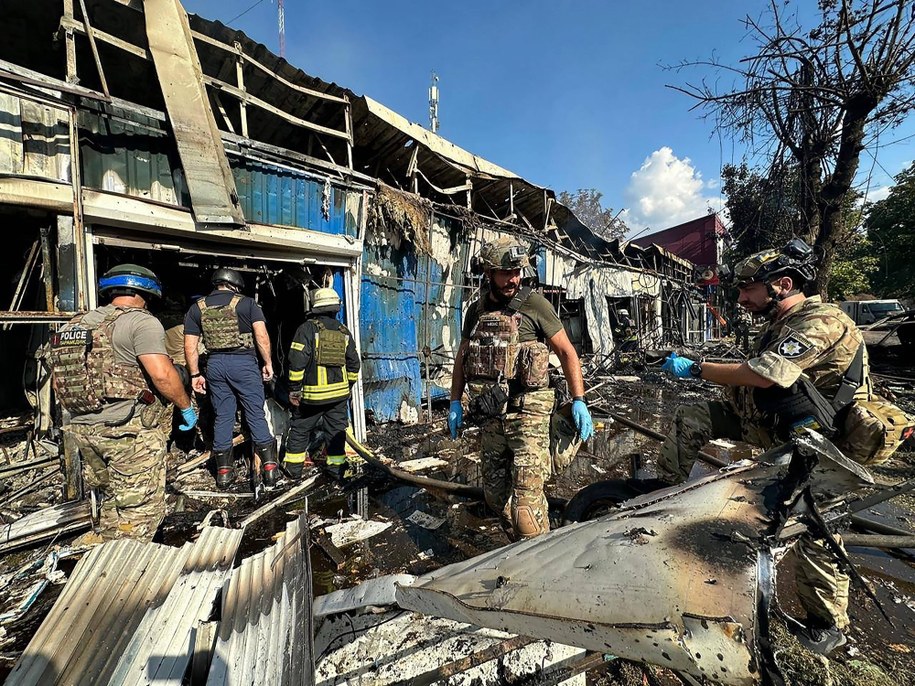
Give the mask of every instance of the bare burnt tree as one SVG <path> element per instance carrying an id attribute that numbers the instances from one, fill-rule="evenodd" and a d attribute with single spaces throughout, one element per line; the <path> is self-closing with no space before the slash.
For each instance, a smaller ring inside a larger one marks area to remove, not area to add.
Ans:
<path id="1" fill-rule="evenodd" d="M 723 89 L 704 80 L 699 85 L 670 86 L 698 100 L 697 106 L 715 118 L 716 125 L 747 143 L 752 154 L 765 156 L 773 170 L 794 166 L 800 175 L 799 208 L 807 240 L 813 243 L 823 259 L 815 290 L 824 294 L 836 249 L 845 243 L 851 228 L 843 221 L 843 205 L 854 186 L 862 151 L 875 141 L 881 131 L 899 124 L 915 106 L 915 66 L 915 0 L 819 0 L 819 23 L 811 29 L 802 27 L 796 15 L 786 16 L 782 12 L 790 4 L 771 0 L 766 13 L 758 21 L 749 17 L 744 21 L 750 37 L 755 40 L 758 51 L 734 67 L 714 60 L 681 64 L 678 68 L 704 66 L 734 76 L 732 89 Z"/>

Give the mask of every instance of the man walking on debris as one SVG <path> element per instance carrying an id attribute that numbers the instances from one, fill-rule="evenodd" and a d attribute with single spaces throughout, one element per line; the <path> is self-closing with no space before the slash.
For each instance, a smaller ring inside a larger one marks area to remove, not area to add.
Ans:
<path id="1" fill-rule="evenodd" d="M 732 327 L 735 335 L 735 344 L 740 351 L 749 352 L 750 347 L 749 336 L 752 323 L 752 316 L 746 308 L 739 304 L 736 304 Z"/>
<path id="2" fill-rule="evenodd" d="M 482 421 L 481 448 L 481 465 L 485 498 L 488 506 L 502 517 L 505 524 L 517 539 L 532 537 L 549 531 L 548 509 L 543 487 L 551 468 L 549 427 L 555 392 L 549 387 L 548 364 L 550 347 L 559 357 L 573 401 L 572 416 L 580 438 L 585 441 L 593 434 L 593 423 L 584 398 L 584 386 L 579 359 L 554 309 L 546 299 L 521 284 L 523 270 L 531 265 L 524 246 L 511 237 L 500 237 L 483 246 L 479 258 L 486 280 L 482 297 L 468 306 L 454 368 L 450 398 L 449 429 L 455 439 L 463 422 L 462 395 L 467 384 L 471 397 L 470 411 Z"/>
<path id="3" fill-rule="evenodd" d="M 686 481 L 699 450 L 712 438 L 742 440 L 766 449 L 804 427 L 815 429 L 832 438 L 847 456 L 865 464 L 874 461 L 877 447 L 850 440 L 859 402 L 871 400 L 866 350 L 859 329 L 838 307 L 804 295 L 802 288 L 815 278 L 815 259 L 812 249 L 797 238 L 780 250 L 768 250 L 750 256 L 737 265 L 734 275 L 741 305 L 750 312 L 768 317 L 768 321 L 753 343 L 750 359 L 743 363 L 697 362 L 671 353 L 662 368 L 679 378 L 699 378 L 725 386 L 726 400 L 677 407 L 673 428 L 661 449 L 658 465 L 660 477 L 673 483 Z M 808 614 L 806 630 L 797 637 L 808 648 L 825 655 L 846 642 L 844 632 L 850 621 L 847 613 L 849 579 L 824 541 L 809 536 L 801 538 L 794 549 L 800 601 Z M 841 427 L 836 437 L 832 427 Z"/>
<path id="4" fill-rule="evenodd" d="M 151 541 L 165 513 L 165 450 L 173 403 L 182 413 L 181 431 L 190 431 L 198 420 L 179 372 L 167 354 L 163 326 L 145 307 L 153 297 L 161 297 L 161 286 L 154 272 L 138 265 L 122 264 L 106 272 L 99 283 L 99 293 L 111 303 L 75 317 L 52 337 L 50 351 L 55 395 L 61 406 L 71 414 L 65 431 L 82 456 L 85 485 L 102 492 L 98 535 L 102 540 L 125 537 Z"/>
<path id="5" fill-rule="evenodd" d="M 232 443 L 238 400 L 240 400 L 253 445 L 252 481 L 261 479 L 266 488 L 275 488 L 279 477 L 275 441 L 266 421 L 264 406 L 265 397 L 263 384 L 273 378 L 271 347 L 263 312 L 253 299 L 241 294 L 244 284 L 242 274 L 233 269 L 217 268 L 210 281 L 216 290 L 192 304 L 186 315 L 184 341 L 185 355 L 194 391 L 202 394 L 208 392 L 215 415 L 212 452 L 216 467 L 216 486 L 226 490 L 235 482 L 235 474 Z M 205 378 L 201 372 L 198 346 L 201 337 L 208 353 Z M 261 355 L 262 367 L 258 369 L 257 352 Z"/>
<path id="6" fill-rule="evenodd" d="M 301 479 L 307 465 L 311 466 L 311 453 L 323 445 L 327 447 L 326 465 L 329 472 L 339 479 L 343 478 L 346 469 L 345 432 L 348 425 L 348 401 L 351 389 L 358 379 L 360 362 L 353 337 L 348 330 L 336 317 L 341 307 L 340 297 L 332 288 L 321 288 L 314 291 L 310 315 L 295 333 L 288 356 L 289 401 L 293 408 L 284 461 L 284 466 L 291 479 Z"/>

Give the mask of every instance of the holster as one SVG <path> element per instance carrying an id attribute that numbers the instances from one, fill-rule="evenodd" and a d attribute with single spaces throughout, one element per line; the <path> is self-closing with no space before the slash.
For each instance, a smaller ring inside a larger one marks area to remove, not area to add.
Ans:
<path id="1" fill-rule="evenodd" d="M 480 393 L 471 399 L 469 407 L 471 414 L 480 419 L 486 419 L 500 417 L 506 412 L 509 398 L 508 392 L 505 384 L 497 381 L 488 386 Z"/>
<path id="2" fill-rule="evenodd" d="M 816 430 L 828 438 L 836 436 L 836 411 L 831 402 L 820 393 L 810 380 L 803 377 L 787 388 L 773 386 L 766 388 L 755 388 L 754 393 L 755 406 L 765 415 L 767 425 L 779 439 L 787 440 L 793 432 L 797 432 L 804 428 Z"/>

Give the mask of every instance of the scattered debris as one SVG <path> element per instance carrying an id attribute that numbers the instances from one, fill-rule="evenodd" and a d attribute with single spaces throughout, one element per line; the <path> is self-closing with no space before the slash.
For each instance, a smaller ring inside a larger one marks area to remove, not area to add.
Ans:
<path id="1" fill-rule="evenodd" d="M 342 548 L 367 539 L 377 535 L 391 527 L 392 523 L 366 520 L 357 517 L 353 519 L 325 527 L 325 531 L 331 536 L 332 543 L 337 547 Z"/>
<path id="2" fill-rule="evenodd" d="M 417 510 L 405 519 L 407 521 L 427 529 L 434 530 L 440 528 L 445 521 L 444 519 L 433 517 L 420 510 Z"/>

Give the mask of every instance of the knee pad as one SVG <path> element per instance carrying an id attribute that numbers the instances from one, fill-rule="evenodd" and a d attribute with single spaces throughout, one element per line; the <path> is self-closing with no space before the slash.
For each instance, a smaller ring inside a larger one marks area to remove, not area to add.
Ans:
<path id="1" fill-rule="evenodd" d="M 531 538 L 540 535 L 549 531 L 549 527 L 548 522 L 541 521 L 536 515 L 534 510 L 529 506 L 512 506 L 512 524 L 515 531 L 521 539 Z"/>

